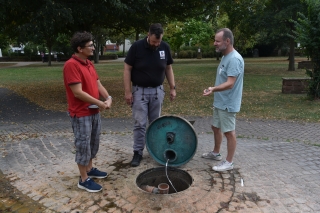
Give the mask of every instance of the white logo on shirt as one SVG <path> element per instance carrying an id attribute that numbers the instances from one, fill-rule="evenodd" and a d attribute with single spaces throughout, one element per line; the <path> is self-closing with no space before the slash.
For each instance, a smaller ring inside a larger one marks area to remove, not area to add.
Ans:
<path id="1" fill-rule="evenodd" d="M 220 76 L 223 69 L 224 65 L 222 65 L 219 70 L 219 74 Z"/>
<path id="2" fill-rule="evenodd" d="M 165 51 L 159 51 L 160 57 L 160 59 L 165 59 Z"/>

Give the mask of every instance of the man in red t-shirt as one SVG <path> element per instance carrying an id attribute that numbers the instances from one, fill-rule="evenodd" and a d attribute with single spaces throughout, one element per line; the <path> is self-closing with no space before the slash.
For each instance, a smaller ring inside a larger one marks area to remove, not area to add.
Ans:
<path id="1" fill-rule="evenodd" d="M 66 89 L 68 105 L 68 113 L 70 117 L 75 139 L 75 143 L 76 153 L 75 160 L 78 166 L 80 174 L 80 178 L 78 184 L 79 188 L 92 192 L 97 192 L 102 190 L 101 186 L 93 181 L 91 178 L 106 178 L 108 173 L 100 171 L 92 166 L 92 160 L 96 155 L 99 148 L 101 124 L 100 111 L 111 108 L 112 98 L 107 91 L 102 85 L 93 64 L 88 59 L 88 57 L 93 55 L 94 48 L 92 35 L 87 32 L 76 32 L 71 39 L 71 46 L 74 51 L 74 55 L 65 63 L 63 71 L 64 83 Z M 106 100 L 101 102 L 100 97 Z"/>

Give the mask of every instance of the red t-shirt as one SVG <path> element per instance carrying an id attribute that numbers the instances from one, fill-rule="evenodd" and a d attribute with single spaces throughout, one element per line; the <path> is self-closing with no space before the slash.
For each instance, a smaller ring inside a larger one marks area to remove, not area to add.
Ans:
<path id="1" fill-rule="evenodd" d="M 89 109 L 88 107 L 91 103 L 85 102 L 75 97 L 72 91 L 68 85 L 74 84 L 81 83 L 83 91 L 87 93 L 93 97 L 99 100 L 99 94 L 97 80 L 99 79 L 94 66 L 91 61 L 87 59 L 85 62 L 77 56 L 73 55 L 65 64 L 63 69 L 64 83 L 66 90 L 68 105 L 68 111 L 72 117 L 77 116 L 75 117 L 80 117 L 87 116 L 98 113 L 100 109 Z"/>

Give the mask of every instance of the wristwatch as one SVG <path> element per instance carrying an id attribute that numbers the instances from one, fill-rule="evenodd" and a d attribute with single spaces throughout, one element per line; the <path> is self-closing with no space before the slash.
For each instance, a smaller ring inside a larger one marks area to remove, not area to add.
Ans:
<path id="1" fill-rule="evenodd" d="M 112 101 L 112 96 L 109 95 L 106 99 L 106 100 L 111 99 Z"/>

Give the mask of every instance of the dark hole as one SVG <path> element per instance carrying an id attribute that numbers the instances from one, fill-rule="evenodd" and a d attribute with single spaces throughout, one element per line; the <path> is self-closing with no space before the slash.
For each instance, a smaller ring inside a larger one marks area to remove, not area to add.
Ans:
<path id="1" fill-rule="evenodd" d="M 166 167 L 157 167 L 159 168 L 155 168 L 149 169 L 139 174 L 136 180 L 136 183 L 139 188 L 141 188 L 141 186 L 147 185 L 157 187 L 161 183 L 167 183 L 169 186 L 169 194 L 176 193 L 175 189 L 179 192 L 183 191 L 189 188 L 191 185 L 193 181 L 191 176 L 186 172 L 182 170 L 171 167 L 167 167 L 167 173 L 170 180 L 174 187 L 174 188 L 171 185 L 166 175 L 165 168 Z"/>
<path id="2" fill-rule="evenodd" d="M 168 161 L 169 158 L 169 162 L 172 161 L 174 161 L 176 158 L 176 153 L 172 150 L 167 150 L 165 153 L 165 157 Z"/>

